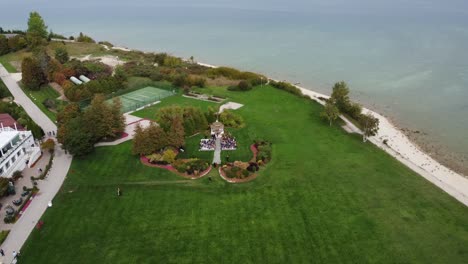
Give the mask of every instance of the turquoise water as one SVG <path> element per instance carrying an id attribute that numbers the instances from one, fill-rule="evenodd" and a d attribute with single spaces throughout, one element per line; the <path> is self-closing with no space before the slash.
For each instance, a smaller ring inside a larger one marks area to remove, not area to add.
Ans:
<path id="1" fill-rule="evenodd" d="M 341 1 L 312 1 L 316 5 L 296 0 L 288 2 L 276 1 L 260 1 L 252 5 L 241 0 L 237 6 L 224 2 L 214 5 L 212 0 L 196 6 L 187 1 L 178 1 L 170 7 L 142 1 L 129 2 L 117 1 L 84 2 L 71 4 L 51 0 L 29 4 L 0 2 L 10 10 L 0 16 L 0 26 L 7 28 L 25 28 L 27 13 L 32 9 L 39 10 L 53 31 L 69 35 L 82 31 L 100 40 L 106 40 L 133 48 L 151 51 L 167 51 L 179 56 L 188 57 L 192 55 L 199 61 L 219 65 L 227 65 L 264 73 L 276 79 L 284 79 L 321 92 L 329 93 L 333 82 L 344 80 L 351 84 L 352 96 L 367 106 L 395 119 L 399 125 L 428 133 L 430 140 L 448 147 L 451 151 L 468 156 L 468 19 L 468 15 L 462 10 L 468 10 L 468 5 L 457 1 L 449 5 L 437 0 L 418 2 L 422 6 L 402 4 L 396 8 L 391 2 L 357 1 L 354 5 Z"/>

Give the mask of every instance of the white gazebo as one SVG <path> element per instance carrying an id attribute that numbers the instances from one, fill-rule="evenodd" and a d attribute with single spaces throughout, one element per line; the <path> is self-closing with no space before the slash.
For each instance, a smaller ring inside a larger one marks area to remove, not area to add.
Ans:
<path id="1" fill-rule="evenodd" d="M 221 122 L 217 121 L 213 123 L 212 123 L 210 127 L 211 127 L 211 135 L 217 138 L 221 137 L 224 133 L 224 126 Z"/>

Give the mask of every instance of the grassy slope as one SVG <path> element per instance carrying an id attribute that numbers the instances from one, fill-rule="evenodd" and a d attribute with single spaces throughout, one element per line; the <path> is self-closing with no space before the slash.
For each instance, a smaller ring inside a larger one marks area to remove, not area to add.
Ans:
<path id="1" fill-rule="evenodd" d="M 49 110 L 43 103 L 46 99 L 50 98 L 54 99 L 60 96 L 60 94 L 51 87 L 47 85 L 42 87 L 39 91 L 34 91 L 28 90 L 23 88 L 23 89 L 25 93 L 41 110 L 44 113 L 53 121 L 56 121 L 57 115 L 56 113 Z"/>
<path id="2" fill-rule="evenodd" d="M 210 183 L 205 178 L 187 183 L 181 178 L 159 169 L 147 168 L 139 164 L 138 159 L 129 155 L 131 144 L 127 143 L 116 147 L 98 148 L 95 154 L 83 160 L 74 159 L 71 171 L 61 191 L 55 199 L 53 208 L 47 210 L 43 218 L 45 224 L 42 230 L 34 230 L 22 251 L 22 263 L 297 263 L 361 263 L 366 262 L 389 263 L 461 263 L 468 259 L 468 209 L 371 144 L 363 144 L 359 137 L 346 134 L 338 127 L 330 128 L 317 117 L 321 107 L 313 103 L 272 88 L 264 88 L 245 93 L 229 93 L 229 98 L 246 105 L 239 111 L 247 121 L 250 137 L 263 137 L 273 142 L 273 160 L 254 182 L 235 185 L 225 183 L 213 172 L 214 182 Z M 117 185 L 122 187 L 124 196 L 117 198 L 115 194 Z"/>

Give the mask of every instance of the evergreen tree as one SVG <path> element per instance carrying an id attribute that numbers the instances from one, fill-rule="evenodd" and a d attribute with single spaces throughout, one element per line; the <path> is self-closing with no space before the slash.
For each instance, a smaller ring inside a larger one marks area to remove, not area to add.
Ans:
<path id="1" fill-rule="evenodd" d="M 122 105 L 121 101 L 119 97 L 114 97 L 113 100 L 111 108 L 112 120 L 113 118 L 112 132 L 114 136 L 115 137 L 124 131 L 126 126 L 125 122 L 125 118 L 122 113 Z"/>
<path id="2" fill-rule="evenodd" d="M 98 142 L 100 140 L 104 138 L 111 137 L 114 135 L 112 130 L 113 124 L 113 118 L 110 107 L 105 103 L 105 96 L 99 94 L 94 97 L 89 106 L 86 110 L 84 114 L 84 118 L 87 129 L 91 134 L 94 142 Z"/>
<path id="3" fill-rule="evenodd" d="M 184 145 L 185 143 L 185 132 L 183 124 L 182 117 L 176 114 L 172 120 L 170 129 L 167 132 L 167 141 L 168 145 L 178 148 Z"/>
<path id="4" fill-rule="evenodd" d="M 147 153 L 145 154 L 150 154 L 158 151 L 169 145 L 168 142 L 169 141 L 168 136 L 165 132 L 161 127 L 154 123 L 152 123 L 146 130 L 146 135 L 148 138 L 148 146 Z"/>
<path id="5" fill-rule="evenodd" d="M 46 40 L 48 36 L 47 27 L 44 21 L 40 15 L 36 12 L 31 12 L 29 18 L 28 22 L 27 37 L 29 43 L 32 48 L 34 48 L 41 45 Z"/>
<path id="6" fill-rule="evenodd" d="M 138 155 L 151 154 L 148 150 L 149 144 L 148 145 L 149 139 L 146 132 L 142 129 L 141 125 L 139 123 L 136 125 L 134 137 L 133 139 L 132 152 L 134 155 Z"/>
<path id="7" fill-rule="evenodd" d="M 59 62 L 63 64 L 69 61 L 69 55 L 66 48 L 64 47 L 59 47 L 55 49 L 55 59 L 59 61 Z"/>
<path id="8" fill-rule="evenodd" d="M 27 33 L 33 33 L 42 38 L 46 39 L 48 35 L 47 28 L 44 21 L 38 12 L 31 12 L 29 17 Z"/>

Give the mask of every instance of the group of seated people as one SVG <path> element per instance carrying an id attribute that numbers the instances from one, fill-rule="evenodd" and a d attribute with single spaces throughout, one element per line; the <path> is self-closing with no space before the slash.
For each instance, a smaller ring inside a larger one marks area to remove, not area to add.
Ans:
<path id="1" fill-rule="evenodd" d="M 237 143 L 235 138 L 229 135 L 223 135 L 222 139 L 221 140 L 221 146 L 222 150 L 235 150 L 237 147 Z"/>
<path id="2" fill-rule="evenodd" d="M 215 140 L 212 138 L 208 139 L 201 139 L 200 144 L 200 151 L 214 150 L 215 148 Z"/>

